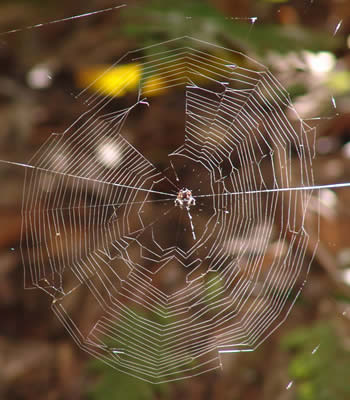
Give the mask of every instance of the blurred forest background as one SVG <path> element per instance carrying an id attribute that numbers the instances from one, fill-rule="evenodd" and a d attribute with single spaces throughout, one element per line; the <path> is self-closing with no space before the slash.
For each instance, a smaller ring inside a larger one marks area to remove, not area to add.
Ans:
<path id="1" fill-rule="evenodd" d="M 0 0 L 0 158 L 17 162 L 26 162 L 52 132 L 63 132 L 85 109 L 74 97 L 88 83 L 86 71 L 92 66 L 111 64 L 128 51 L 184 35 L 192 36 L 242 52 L 268 66 L 289 92 L 297 110 L 303 119 L 321 117 L 310 121 L 317 129 L 316 149 L 318 153 L 314 163 L 315 182 L 321 185 L 350 181 L 350 0 L 227 0 L 127 1 L 126 8 L 6 34 L 2 32 L 63 18 L 117 5 L 111 0 L 62 0 L 58 1 L 30 0 Z M 0 398 L 7 400 L 23 399 L 49 400 L 70 399 L 103 400 L 112 399 L 143 400 L 161 399 L 204 400 L 219 399 L 226 400 L 345 400 L 350 398 L 350 189 L 346 188 L 321 190 L 321 222 L 319 247 L 305 288 L 285 324 L 254 352 L 232 354 L 224 361 L 224 369 L 187 380 L 159 385 L 152 385 L 119 373 L 92 359 L 78 348 L 50 310 L 50 298 L 38 290 L 24 290 L 23 273 L 19 248 L 21 229 L 21 200 L 24 170 L 14 166 L 0 163 Z M 162 94 L 157 104 L 159 117 L 150 121 L 146 119 L 130 134 L 133 144 L 156 159 L 166 156 L 172 136 L 163 134 L 176 123 L 180 110 L 170 106 L 173 94 L 171 90 Z M 77 312 L 88 313 L 83 304 L 78 304 Z M 124 99 L 118 98 L 118 107 L 122 107 Z"/>

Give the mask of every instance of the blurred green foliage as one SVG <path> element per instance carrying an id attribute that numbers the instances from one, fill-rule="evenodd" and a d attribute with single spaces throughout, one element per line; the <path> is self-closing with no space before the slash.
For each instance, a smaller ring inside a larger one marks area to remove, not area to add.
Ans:
<path id="1" fill-rule="evenodd" d="M 239 18 L 226 16 L 206 1 L 196 1 L 178 0 L 174 2 L 166 2 L 162 0 L 152 0 L 139 7 L 127 7 L 122 10 L 122 20 L 126 21 L 121 28 L 123 34 L 136 39 L 146 47 L 159 42 L 184 36 L 192 36 L 202 40 L 221 45 L 233 46 L 245 52 L 252 52 L 262 55 L 270 49 L 282 53 L 301 50 L 306 48 L 312 51 L 333 50 L 339 41 L 327 33 L 313 31 L 298 25 L 281 26 L 277 24 L 260 23 L 259 19 L 249 18 Z"/>
<path id="2" fill-rule="evenodd" d="M 343 94 L 349 91 L 350 89 L 350 72 L 346 70 L 342 70 L 344 71 L 337 71 L 331 75 L 330 76 L 328 82 L 329 86 L 339 94 Z"/>
<path id="3" fill-rule="evenodd" d="M 289 365 L 289 374 L 296 387 L 296 400 L 345 400 L 350 399 L 350 382 L 349 378 L 350 364 L 350 352 L 346 349 L 331 322 L 321 321 L 310 327 L 305 327 L 294 330 L 282 338 L 281 345 L 283 349 L 291 352 L 291 361 Z"/>
<path id="4" fill-rule="evenodd" d="M 288 0 L 259 0 L 266 3 L 276 3 L 278 4 L 283 3 L 287 3 L 290 1 Z"/>
<path id="5" fill-rule="evenodd" d="M 89 388 L 88 395 L 89 400 L 111 400 L 115 399 L 140 400 L 151 400 L 155 398 L 155 395 L 161 395 L 163 400 L 167 398 L 169 387 L 168 383 L 159 384 L 155 385 L 122 372 L 115 369 L 101 361 L 94 359 L 88 365 L 88 369 L 97 379 L 96 383 Z M 124 331 L 132 343 L 134 339 L 134 335 L 140 334 L 140 330 L 135 327 L 140 323 L 139 320 L 153 317 L 154 321 L 163 325 L 170 324 L 174 320 L 165 316 L 160 308 L 157 312 L 151 315 L 147 315 L 143 310 L 134 308 L 132 309 L 125 309 L 121 315 L 118 324 L 118 329 L 122 334 Z M 119 349 L 125 347 L 116 338 L 106 337 L 103 341 L 110 349 L 117 348 Z"/>
<path id="6" fill-rule="evenodd" d="M 89 370 L 99 377 L 97 383 L 91 387 L 88 393 L 88 400 L 117 400 L 121 399 L 134 400 L 150 400 L 154 399 L 156 395 L 161 395 L 163 399 L 167 399 L 168 388 L 168 384 L 155 385 L 133 377 L 124 373 L 119 372 L 107 365 L 97 360 L 90 361 Z"/>
<path id="7" fill-rule="evenodd" d="M 223 295 L 223 290 L 224 282 L 220 279 L 220 275 L 216 272 L 213 271 L 207 275 L 207 279 L 205 283 L 205 290 L 206 288 L 205 297 L 205 301 L 208 305 L 212 305 L 214 301 L 219 301 L 222 299 Z"/>

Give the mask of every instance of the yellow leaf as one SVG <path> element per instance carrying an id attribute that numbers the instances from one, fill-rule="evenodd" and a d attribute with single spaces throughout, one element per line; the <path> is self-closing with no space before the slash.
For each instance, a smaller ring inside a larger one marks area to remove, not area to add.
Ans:
<path id="1" fill-rule="evenodd" d="M 103 66 L 96 66 L 83 68 L 78 71 L 76 78 L 78 87 L 87 88 L 102 95 L 114 97 L 119 97 L 123 96 L 127 93 L 137 90 L 141 77 L 142 72 L 140 64 L 126 64 L 110 68 Z"/>

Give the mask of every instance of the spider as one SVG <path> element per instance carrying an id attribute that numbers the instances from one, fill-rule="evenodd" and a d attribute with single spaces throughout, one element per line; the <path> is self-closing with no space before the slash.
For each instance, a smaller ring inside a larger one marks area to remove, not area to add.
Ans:
<path id="1" fill-rule="evenodd" d="M 178 191 L 177 197 L 175 200 L 175 206 L 179 206 L 181 209 L 185 206 L 187 210 L 188 209 L 196 204 L 194 197 L 193 198 L 191 190 L 187 189 L 188 188 L 184 188 Z"/>

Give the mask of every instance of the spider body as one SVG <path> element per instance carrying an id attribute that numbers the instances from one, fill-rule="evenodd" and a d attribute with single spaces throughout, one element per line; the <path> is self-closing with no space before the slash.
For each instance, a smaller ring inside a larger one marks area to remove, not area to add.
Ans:
<path id="1" fill-rule="evenodd" d="M 181 209 L 185 207 L 187 209 L 188 209 L 196 204 L 194 197 L 193 198 L 191 190 L 186 188 L 182 188 L 178 193 L 174 203 L 175 203 L 175 206 L 179 206 Z"/>

